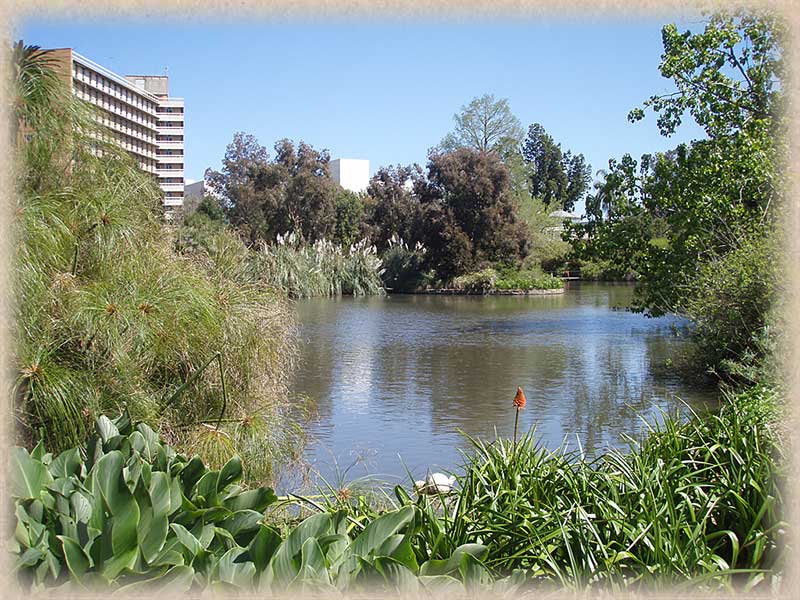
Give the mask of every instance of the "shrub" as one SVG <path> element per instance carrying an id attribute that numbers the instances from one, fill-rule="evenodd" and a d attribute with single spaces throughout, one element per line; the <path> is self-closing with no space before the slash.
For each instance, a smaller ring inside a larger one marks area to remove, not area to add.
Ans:
<path id="1" fill-rule="evenodd" d="M 487 268 L 482 270 L 457 277 L 452 280 L 451 287 L 471 293 L 487 294 L 495 290 L 498 278 L 498 274 L 496 270 L 492 268 Z"/>
<path id="2" fill-rule="evenodd" d="M 422 288 L 428 280 L 423 267 L 427 250 L 419 241 L 412 250 L 408 247 L 401 237 L 393 236 L 389 241 L 389 247 L 381 257 L 384 268 L 382 279 L 385 286 L 393 291 L 410 292 Z"/>
<path id="3" fill-rule="evenodd" d="M 766 375 L 765 371 L 771 368 L 765 362 L 776 343 L 775 336 L 781 327 L 775 325 L 779 317 L 773 309 L 778 290 L 779 254 L 775 241 L 765 235 L 755 234 L 743 238 L 735 249 L 722 256 L 708 260 L 701 267 L 687 291 L 684 312 L 694 323 L 693 338 L 696 350 L 694 360 L 706 368 L 717 371 L 720 375 L 746 378 L 751 381 L 759 381 Z"/>

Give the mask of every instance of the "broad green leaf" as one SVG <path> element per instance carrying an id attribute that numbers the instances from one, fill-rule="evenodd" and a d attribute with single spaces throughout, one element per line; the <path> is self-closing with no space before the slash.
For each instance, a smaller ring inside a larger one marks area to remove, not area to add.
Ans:
<path id="1" fill-rule="evenodd" d="M 96 422 L 96 430 L 104 445 L 112 438 L 121 436 L 118 429 L 110 419 L 104 415 L 101 415 Z"/>
<path id="2" fill-rule="evenodd" d="M 57 538 L 61 543 L 67 567 L 71 575 L 76 579 L 80 579 L 84 575 L 91 565 L 89 557 L 84 552 L 80 545 L 72 538 L 62 535 L 58 535 Z"/>
<path id="3" fill-rule="evenodd" d="M 44 464 L 32 458 L 24 448 L 14 447 L 11 451 L 11 463 L 10 476 L 12 497 L 23 499 L 37 499 L 45 489 L 47 485 L 53 482 L 53 477 Z"/>
<path id="4" fill-rule="evenodd" d="M 243 492 L 236 496 L 228 499 L 224 501 L 224 505 L 228 508 L 233 511 L 248 509 L 259 512 L 263 512 L 267 506 L 277 501 L 277 497 L 271 488 L 258 488 Z"/>
<path id="5" fill-rule="evenodd" d="M 377 556 L 374 562 L 375 567 L 387 583 L 394 587 L 398 591 L 404 593 L 414 593 L 418 591 L 419 584 L 414 573 L 398 561 L 392 558 L 384 556 Z"/>
<path id="6" fill-rule="evenodd" d="M 166 516 L 170 514 L 171 503 L 170 478 L 166 473 L 157 471 L 151 474 L 151 478 L 148 491 L 153 510 L 155 514 Z"/>
<path id="7" fill-rule="evenodd" d="M 270 563 L 270 567 L 273 571 L 273 580 L 280 587 L 286 587 L 296 576 L 300 567 L 300 562 L 296 559 L 305 541 L 310 538 L 317 538 L 331 533 L 332 525 L 330 516 L 326 513 L 320 513 L 307 518 L 294 529 L 278 548 Z"/>
<path id="8" fill-rule="evenodd" d="M 178 524 L 173 523 L 169 525 L 175 533 L 180 543 L 187 548 L 192 556 L 199 554 L 202 549 L 202 545 L 196 537 L 184 527 Z"/>
<path id="9" fill-rule="evenodd" d="M 229 531 L 240 544 L 246 545 L 257 530 L 259 529 L 261 521 L 264 517 L 262 513 L 249 510 L 242 510 L 234 513 L 219 524 L 221 527 Z M 246 543 L 241 541 L 243 537 L 247 537 Z"/>
<path id="10" fill-rule="evenodd" d="M 233 456 L 222 468 L 219 475 L 216 487 L 217 494 L 221 494 L 226 487 L 240 480 L 242 475 L 242 466 L 240 458 L 237 456 Z"/>
<path id="11" fill-rule="evenodd" d="M 413 506 L 407 506 L 395 511 L 390 512 L 381 516 L 368 525 L 353 542 L 351 548 L 353 554 L 359 556 L 365 557 L 376 549 L 382 544 L 392 535 L 397 533 L 406 526 L 414 519 L 415 509 Z"/>
<path id="12" fill-rule="evenodd" d="M 193 503 L 199 507 L 209 508 L 217 505 L 217 484 L 219 476 L 219 471 L 208 471 L 198 481 L 191 499 Z"/>
<path id="13" fill-rule="evenodd" d="M 263 525 L 253 538 L 248 546 L 248 551 L 257 571 L 260 572 L 265 569 L 281 542 L 281 538 L 279 533 L 269 526 Z"/>
<path id="14" fill-rule="evenodd" d="M 316 538 L 308 538 L 303 544 L 301 548 L 301 568 L 309 568 L 315 573 L 325 573 L 327 580 L 327 572 L 325 558 Z"/>
<path id="15" fill-rule="evenodd" d="M 119 553 L 115 553 L 108 559 L 104 561 L 101 573 L 107 580 L 112 581 L 125 569 L 132 569 L 135 565 L 139 550 L 135 547 Z"/>
<path id="16" fill-rule="evenodd" d="M 150 462 L 153 462 L 156 458 L 161 445 L 158 434 L 152 430 L 149 426 L 144 423 L 139 423 L 136 427 L 136 432 L 140 434 L 145 441 L 146 445 L 144 452 L 142 452 L 143 457 Z"/>
<path id="17" fill-rule="evenodd" d="M 461 557 L 459 568 L 460 573 L 465 586 L 469 589 L 473 589 L 478 586 L 491 584 L 492 580 L 491 574 L 484 564 L 473 555 L 464 551 Z"/>
<path id="18" fill-rule="evenodd" d="M 37 548 L 29 548 L 16 558 L 14 569 L 15 570 L 25 567 L 31 567 L 37 564 L 44 556 L 44 551 Z"/>
<path id="19" fill-rule="evenodd" d="M 123 478 L 123 470 L 124 460 L 122 454 L 117 451 L 112 451 L 101 457 L 93 468 L 94 480 L 99 488 L 105 504 L 112 517 L 112 547 L 115 555 L 121 555 L 129 549 L 137 547 L 137 527 L 139 519 L 139 507 Z"/>
<path id="20" fill-rule="evenodd" d="M 429 560 L 420 567 L 420 575 L 434 576 L 450 574 L 458 569 L 464 554 L 469 554 L 481 560 L 485 558 L 488 552 L 488 548 L 480 544 L 465 544 L 455 549 L 450 558 L 445 560 Z"/>
<path id="21" fill-rule="evenodd" d="M 444 597 L 459 596 L 463 595 L 464 589 L 463 585 L 459 580 L 447 575 L 437 575 L 429 576 L 421 575 L 418 579 L 421 584 L 431 593 L 438 597 Z"/>
<path id="22" fill-rule="evenodd" d="M 82 461 L 79 452 L 77 448 L 73 448 L 63 452 L 49 464 L 48 469 L 51 474 L 54 478 L 68 478 L 73 475 L 78 476 L 80 473 Z"/>
<path id="23" fill-rule="evenodd" d="M 199 456 L 194 456 L 180 473 L 180 476 L 183 487 L 183 493 L 186 498 L 191 498 L 194 487 L 201 477 L 206 473 L 206 468 Z"/>
<path id="24" fill-rule="evenodd" d="M 253 563 L 249 561 L 241 562 L 235 562 L 238 557 L 246 551 L 241 548 L 232 548 L 225 553 L 219 560 L 216 567 L 220 581 L 233 585 L 239 588 L 248 589 L 252 584 L 254 575 L 256 571 Z"/>
<path id="25" fill-rule="evenodd" d="M 144 558 L 148 563 L 154 560 L 162 550 L 168 534 L 168 518 L 166 514 L 162 513 L 156 513 L 149 503 L 145 506 L 140 506 L 140 517 L 138 529 L 139 548 Z"/>

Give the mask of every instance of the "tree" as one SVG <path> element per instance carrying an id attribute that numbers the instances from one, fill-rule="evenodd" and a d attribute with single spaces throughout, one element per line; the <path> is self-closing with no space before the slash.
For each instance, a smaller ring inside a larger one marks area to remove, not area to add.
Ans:
<path id="1" fill-rule="evenodd" d="M 763 254 L 753 250 L 772 238 L 777 230 L 776 208 L 782 204 L 783 188 L 779 175 L 786 156 L 782 51 L 783 23 L 767 13 L 739 12 L 713 15 L 701 33 L 679 33 L 673 24 L 663 27 L 664 52 L 660 67 L 661 73 L 675 82 L 678 91 L 664 96 L 652 96 L 644 105 L 658 113 L 658 126 L 664 136 L 675 132 L 687 110 L 706 131 L 708 138 L 680 145 L 672 152 L 643 156 L 639 164 L 627 155 L 618 163 L 612 160 L 596 193 L 587 203 L 588 223 L 571 227 L 569 233 L 577 257 L 608 259 L 631 268 L 642 276 L 637 292 L 637 308 L 653 315 L 676 311 L 699 321 L 714 315 L 714 327 L 698 327 L 695 335 L 706 337 L 697 346 L 716 349 L 705 357 L 711 367 L 722 358 L 730 363 L 734 359 L 719 348 L 744 352 L 745 340 L 760 339 L 774 294 L 762 293 L 757 308 L 748 299 L 716 294 L 708 287 L 713 278 L 701 274 L 716 273 L 722 264 L 728 271 L 727 281 L 748 277 L 764 263 Z M 744 336 L 739 328 L 722 326 L 719 315 L 739 320 L 736 306 L 748 306 L 750 334 Z M 644 117 L 644 109 L 631 111 L 631 121 Z M 711 344 L 709 335 L 713 328 L 718 334 Z M 712 300 L 719 303 L 720 310 L 708 304 Z M 774 289 L 766 284 L 759 289 Z"/>
<path id="2" fill-rule="evenodd" d="M 446 270 L 440 264 L 437 273 L 440 277 L 460 274 L 482 262 L 518 262 L 527 254 L 529 243 L 527 229 L 517 218 L 514 204 L 511 197 L 509 172 L 498 155 L 465 148 L 446 153 L 432 153 L 429 159 L 427 182 L 418 186 L 425 212 L 423 222 L 427 224 L 426 245 L 433 250 L 429 254 L 437 255 L 436 249 L 445 250 L 448 244 L 455 244 L 459 257 L 449 257 Z"/>
<path id="3" fill-rule="evenodd" d="M 339 189 L 336 195 L 334 204 L 335 212 L 335 226 L 332 238 L 333 243 L 345 246 L 351 245 L 361 237 L 363 224 L 365 217 L 365 206 L 362 195 L 345 189 Z"/>
<path id="4" fill-rule="evenodd" d="M 529 187 L 531 195 L 539 198 L 547 205 L 552 205 L 570 211 L 574 209 L 575 203 L 584 196 L 589 187 L 591 179 L 591 167 L 586 163 L 583 154 L 574 155 L 569 151 L 562 154 L 561 148 L 545 130 L 543 126 L 537 123 L 530 126 L 522 150 L 522 157 L 528 167 Z"/>
<path id="5" fill-rule="evenodd" d="M 530 169 L 529 182 L 530 195 L 538 197 L 546 204 L 559 204 L 567 186 L 566 172 L 563 167 L 563 157 L 560 147 L 539 123 L 530 126 L 523 147 L 522 154 Z"/>
<path id="6" fill-rule="evenodd" d="M 381 167 L 371 179 L 366 191 L 372 202 L 372 210 L 366 222 L 371 233 L 370 237 L 379 250 L 384 251 L 389 245 L 389 240 L 394 237 L 401 238 L 407 244 L 412 245 L 421 240 L 421 230 L 420 221 L 422 213 L 420 202 L 414 191 L 415 184 L 423 179 L 421 168 L 417 165 L 403 167 L 399 165 L 395 167 Z"/>
<path id="7" fill-rule="evenodd" d="M 234 227 L 238 228 L 251 243 L 259 241 L 273 241 L 278 234 L 293 231 L 310 241 L 334 235 L 336 214 L 336 199 L 341 189 L 329 176 L 329 155 L 326 150 L 318 151 L 302 141 L 296 148 L 290 140 L 282 139 L 275 143 L 275 159 L 270 161 L 267 151 L 251 134 L 237 133 L 226 151 L 222 172 L 207 170 L 206 178 L 221 195 L 227 216 Z"/>
<path id="8" fill-rule="evenodd" d="M 584 197 L 590 186 L 591 182 L 591 166 L 585 162 L 584 154 L 577 154 L 573 156 L 568 150 L 564 155 L 563 163 L 566 170 L 567 185 L 561 205 L 565 211 L 573 211 L 577 201 Z"/>
<path id="9" fill-rule="evenodd" d="M 470 148 L 482 152 L 497 152 L 503 159 L 517 152 L 523 136 L 522 126 L 518 118 L 511 112 L 507 99 L 496 100 L 493 95 L 487 94 L 472 100 L 468 105 L 462 107 L 460 112 L 454 115 L 455 130 L 447 135 L 440 144 L 440 150 L 446 152 L 461 148 Z"/>

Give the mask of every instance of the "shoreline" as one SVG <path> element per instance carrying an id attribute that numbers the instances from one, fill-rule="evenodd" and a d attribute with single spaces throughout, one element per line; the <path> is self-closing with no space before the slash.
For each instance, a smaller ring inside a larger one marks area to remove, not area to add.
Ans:
<path id="1" fill-rule="evenodd" d="M 525 290 L 519 289 L 487 291 L 489 292 L 463 290 L 451 288 L 428 289 L 409 293 L 415 294 L 434 295 L 470 295 L 483 296 L 506 295 L 524 296 L 543 295 L 556 295 L 565 293 L 566 287 L 555 289 L 539 289 Z"/>

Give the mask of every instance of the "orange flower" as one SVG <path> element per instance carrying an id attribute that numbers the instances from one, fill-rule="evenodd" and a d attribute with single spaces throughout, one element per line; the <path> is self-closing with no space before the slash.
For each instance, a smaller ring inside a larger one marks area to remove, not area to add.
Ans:
<path id="1" fill-rule="evenodd" d="M 517 409 L 523 409 L 526 403 L 526 398 L 524 393 L 521 387 L 518 387 L 516 394 L 513 401 L 514 405 Z"/>

